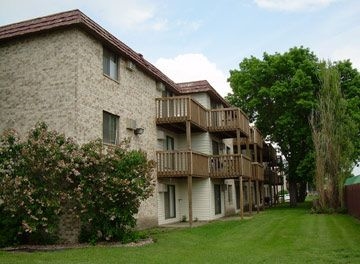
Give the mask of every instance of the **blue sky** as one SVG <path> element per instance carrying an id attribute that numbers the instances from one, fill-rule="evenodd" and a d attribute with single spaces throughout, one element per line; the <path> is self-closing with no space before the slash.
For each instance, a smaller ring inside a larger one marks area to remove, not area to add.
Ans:
<path id="1" fill-rule="evenodd" d="M 207 79 L 222 96 L 231 91 L 227 81 L 230 69 L 235 69 L 244 58 L 251 56 L 261 57 L 264 52 L 271 53 L 287 51 L 291 47 L 302 45 L 309 48 L 320 58 L 333 60 L 350 59 L 355 67 L 360 68 L 360 0 L 230 0 L 216 1 L 176 0 L 172 1 L 160 0 L 134 0 L 130 1 L 114 0 L 93 1 L 88 0 L 0 0 L 0 25 L 7 24 L 72 9 L 79 9 L 107 30 L 146 58 L 176 82 Z"/>

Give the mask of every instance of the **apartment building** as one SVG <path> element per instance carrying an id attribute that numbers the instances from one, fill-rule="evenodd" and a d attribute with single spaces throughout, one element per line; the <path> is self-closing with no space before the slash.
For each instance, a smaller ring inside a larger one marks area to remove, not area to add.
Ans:
<path id="1" fill-rule="evenodd" d="M 263 194 L 264 169 L 262 165 L 262 136 L 256 128 L 250 128 L 248 118 L 242 110 L 230 106 L 206 80 L 176 84 L 139 54 L 119 40 L 78 10 L 73 10 L 0 27 L 0 132 L 7 128 L 14 128 L 22 135 L 39 121 L 45 122 L 51 127 L 82 144 L 101 137 L 105 145 L 117 144 L 124 138 L 130 138 L 132 148 L 146 150 L 149 158 L 157 161 L 157 169 L 153 176 L 157 183 L 157 187 L 152 197 L 142 203 L 137 218 L 139 227 L 146 227 L 181 221 L 210 220 L 244 211 L 244 204 L 251 211 L 253 207 L 259 209 L 263 204 Z"/>

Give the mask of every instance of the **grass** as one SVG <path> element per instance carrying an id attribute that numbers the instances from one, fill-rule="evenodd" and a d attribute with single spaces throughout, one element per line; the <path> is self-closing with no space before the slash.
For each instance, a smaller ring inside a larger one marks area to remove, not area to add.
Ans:
<path id="1" fill-rule="evenodd" d="M 94 246 L 89 248 L 46 252 L 25 253 L 15 252 L 0 252 L 0 263 L 307 263 L 360 263 L 360 221 L 349 216 L 340 214 L 326 215 L 310 214 L 306 205 L 295 209 L 281 207 L 267 210 L 247 220 L 221 221 L 211 223 L 203 226 L 190 229 L 179 229 L 171 230 L 157 229 L 151 230 L 151 235 L 157 242 L 140 247 L 123 247 L 119 248 Z"/>

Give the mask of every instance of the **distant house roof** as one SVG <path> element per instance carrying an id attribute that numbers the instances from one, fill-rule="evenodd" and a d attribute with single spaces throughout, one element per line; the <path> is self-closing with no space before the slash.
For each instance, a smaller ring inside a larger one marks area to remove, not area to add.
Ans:
<path id="1" fill-rule="evenodd" d="M 345 186 L 349 185 L 360 184 L 360 175 L 352 177 L 346 179 L 344 186 L 345 184 Z"/>
<path id="2" fill-rule="evenodd" d="M 229 103 L 220 95 L 218 93 L 209 83 L 209 82 L 205 80 L 202 80 L 198 81 L 180 83 L 177 83 L 178 89 L 181 94 L 185 94 L 202 93 L 204 92 L 209 94 L 211 98 L 221 103 L 226 107 L 231 107 Z"/>
<path id="3" fill-rule="evenodd" d="M 0 27 L 0 43 L 10 40 L 27 36 L 41 33 L 63 28 L 71 27 L 75 26 L 81 28 L 104 43 L 107 47 L 114 49 L 127 59 L 131 59 L 138 67 L 158 81 L 162 82 L 171 90 L 178 94 L 178 90 L 176 84 L 148 61 L 144 59 L 142 55 L 136 52 L 115 37 L 88 17 L 79 10 L 73 10 L 33 19 Z"/>

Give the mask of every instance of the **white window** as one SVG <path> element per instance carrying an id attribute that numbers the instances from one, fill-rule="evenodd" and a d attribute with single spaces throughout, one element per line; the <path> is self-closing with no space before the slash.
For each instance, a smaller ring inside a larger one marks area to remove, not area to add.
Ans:
<path id="1" fill-rule="evenodd" d="M 114 53 L 104 48 L 103 51 L 103 73 L 111 78 L 115 80 L 118 80 L 118 56 Z"/>
<path id="2" fill-rule="evenodd" d="M 103 142 L 109 144 L 117 144 L 118 142 L 118 132 L 119 120 L 119 116 L 103 111 Z"/>

